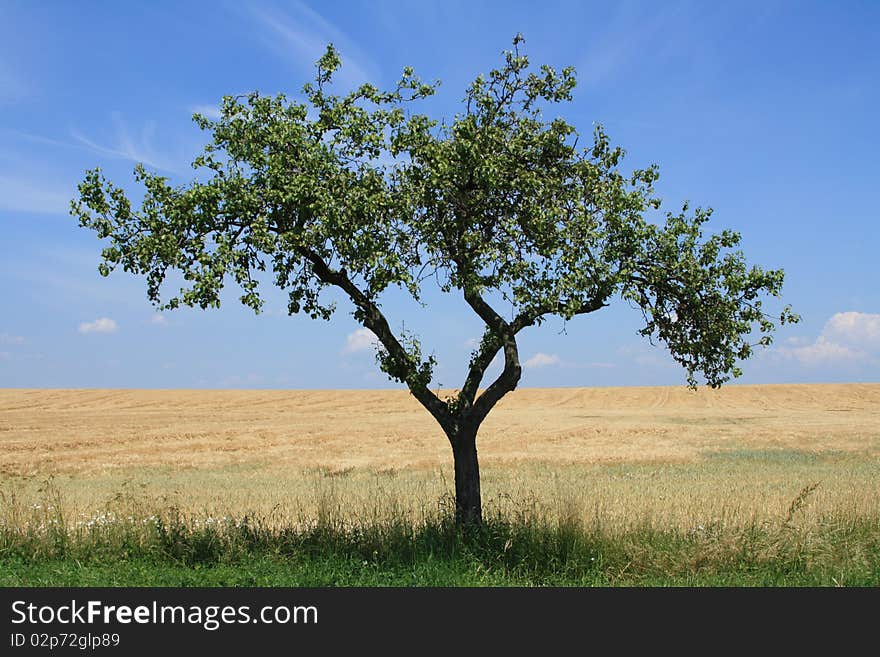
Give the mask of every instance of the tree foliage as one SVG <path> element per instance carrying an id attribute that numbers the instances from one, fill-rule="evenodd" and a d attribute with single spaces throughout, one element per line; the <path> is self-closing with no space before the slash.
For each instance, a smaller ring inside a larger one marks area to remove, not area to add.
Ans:
<path id="1" fill-rule="evenodd" d="M 751 355 L 756 344 L 769 345 L 775 325 L 798 320 L 787 307 L 772 319 L 762 309 L 762 297 L 780 295 L 784 273 L 747 265 L 735 231 L 703 236 L 712 210 L 683 208 L 657 223 L 649 219 L 661 204 L 655 193 L 656 165 L 626 173 L 621 168 L 623 153 L 598 126 L 585 147 L 574 127 L 561 118 L 545 118 L 548 109 L 571 100 L 576 78 L 573 68 L 531 67 L 518 35 L 500 67 L 469 85 L 460 112 L 446 123 L 412 110 L 437 90 L 406 67 L 395 87 L 385 92 L 368 83 L 344 95 L 331 93 L 333 76 L 342 62 L 331 45 L 317 63 L 316 80 L 303 88 L 303 101 L 255 93 L 224 98 L 220 119 L 193 118 L 213 138 L 192 164 L 202 172 L 198 180 L 178 186 L 138 165 L 134 175 L 144 188 L 143 202 L 135 210 L 124 191 L 105 179 L 98 168 L 87 173 L 71 213 L 108 243 L 99 269 L 104 276 L 116 268 L 146 276 L 149 298 L 163 308 L 219 306 L 222 288 L 232 281 L 241 288 L 240 301 L 258 312 L 262 304 L 260 282 L 268 271 L 288 296 L 288 311 L 329 320 L 335 309 L 322 293 L 331 286 L 342 290 L 354 304 L 354 317 L 380 339 L 380 367 L 394 380 L 404 382 L 451 436 L 465 425 L 476 427 L 501 397 L 516 386 L 521 374 L 516 335 L 552 316 L 571 318 L 597 311 L 618 296 L 640 309 L 646 322 L 640 333 L 665 344 L 695 386 L 700 375 L 713 388 L 740 374 L 738 363 Z M 395 336 L 381 310 L 381 296 L 396 287 L 420 301 L 424 286 L 436 282 L 443 291 L 461 296 L 486 327 L 470 361 L 467 376 L 457 394 L 442 401 L 428 389 L 435 361 L 425 357 L 415 336 Z M 479 394 L 488 365 L 499 352 L 504 356 L 504 371 Z M 162 286 L 170 271 L 179 271 L 186 285 L 168 296 Z"/>

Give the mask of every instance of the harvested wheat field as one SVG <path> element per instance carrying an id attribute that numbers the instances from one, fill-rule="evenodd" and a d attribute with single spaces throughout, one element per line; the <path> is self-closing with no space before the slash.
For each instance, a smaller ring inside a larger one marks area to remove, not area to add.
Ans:
<path id="1" fill-rule="evenodd" d="M 319 513 L 374 519 L 388 513 L 415 515 L 432 513 L 448 502 L 452 475 L 449 445 L 429 414 L 405 391 L 5 390 L 0 390 L 0 485 L 7 508 L 43 509 L 56 504 L 70 520 L 92 518 L 102 513 L 174 507 L 196 516 L 258 514 L 286 521 Z M 688 526 L 721 520 L 743 523 L 786 515 L 798 493 L 817 484 L 797 510 L 806 522 L 833 513 L 875 513 L 880 500 L 880 384 L 739 386 L 691 391 L 684 387 L 521 389 L 503 399 L 484 424 L 478 438 L 486 506 L 514 513 L 532 513 L 624 524 L 636 522 Z"/>

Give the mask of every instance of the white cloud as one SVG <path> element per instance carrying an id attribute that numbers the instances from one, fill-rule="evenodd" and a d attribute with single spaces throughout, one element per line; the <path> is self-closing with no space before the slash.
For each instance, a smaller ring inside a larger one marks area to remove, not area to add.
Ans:
<path id="1" fill-rule="evenodd" d="M 875 314 L 850 311 L 834 314 L 826 323 L 821 333 L 812 343 L 807 339 L 800 337 L 786 339 L 787 346 L 778 348 L 776 352 L 784 357 L 796 360 L 808 366 L 854 363 L 860 361 L 871 361 L 880 351 L 880 314 Z"/>
<path id="2" fill-rule="evenodd" d="M 7 333 L 0 333 L 0 344 L 21 344 L 25 342 L 25 338 L 21 336 L 12 335 Z"/>
<path id="3" fill-rule="evenodd" d="M 856 351 L 848 347 L 828 340 L 823 336 L 819 336 L 814 343 L 803 346 L 779 348 L 779 352 L 783 355 L 797 360 L 805 365 L 817 365 L 853 361 L 865 357 L 864 353 Z"/>
<path id="4" fill-rule="evenodd" d="M 168 323 L 168 321 L 164 314 L 156 313 L 150 317 L 150 323 L 155 325 L 166 326 Z"/>
<path id="5" fill-rule="evenodd" d="M 524 363 L 525 366 L 530 368 L 556 365 L 560 364 L 560 360 L 558 356 L 554 354 L 552 355 L 546 354 L 542 352 L 538 352 Z"/>
<path id="6" fill-rule="evenodd" d="M 472 337 L 468 339 L 462 344 L 467 348 L 472 349 L 476 347 L 480 344 L 480 339 Z"/>
<path id="7" fill-rule="evenodd" d="M 823 329 L 823 335 L 840 343 L 868 347 L 875 346 L 880 347 L 880 314 L 864 313 L 852 311 L 837 313 L 830 318 Z"/>
<path id="8" fill-rule="evenodd" d="M 378 339 L 373 332 L 366 328 L 360 328 L 347 336 L 346 340 L 346 344 L 342 351 L 346 354 L 363 351 L 374 347 L 378 345 Z"/>
<path id="9" fill-rule="evenodd" d="M 91 322 L 81 323 L 78 328 L 79 332 L 84 334 L 91 333 L 112 333 L 117 331 L 118 327 L 117 323 L 113 319 L 107 318 L 99 318 Z"/>

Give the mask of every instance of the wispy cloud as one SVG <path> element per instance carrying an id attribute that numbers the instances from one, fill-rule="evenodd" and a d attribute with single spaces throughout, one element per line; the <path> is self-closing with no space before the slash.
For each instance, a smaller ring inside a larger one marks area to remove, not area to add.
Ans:
<path id="1" fill-rule="evenodd" d="M 853 364 L 860 362 L 872 362 L 880 356 L 880 314 L 849 311 L 834 314 L 826 323 L 820 335 L 812 342 L 803 338 L 790 338 L 785 345 L 774 350 L 782 357 L 795 360 L 806 366 Z"/>
<path id="2" fill-rule="evenodd" d="M 37 182 L 33 180 L 15 176 L 0 175 L 0 210 L 19 212 L 49 214 L 67 214 L 70 200 L 75 192 L 75 185 L 71 184 L 69 190 L 64 190 L 56 183 Z"/>
<path id="3" fill-rule="evenodd" d="M 347 336 L 346 340 L 346 344 L 341 353 L 348 354 L 363 351 L 373 348 L 378 344 L 378 339 L 373 332 L 366 328 L 360 328 Z"/>
<path id="4" fill-rule="evenodd" d="M 525 366 L 531 368 L 543 367 L 555 365 L 559 365 L 561 361 L 557 355 L 553 354 L 547 354 L 542 352 L 538 352 L 524 363 Z"/>
<path id="5" fill-rule="evenodd" d="M 287 5 L 289 12 L 261 7 L 251 6 L 247 10 L 251 18 L 260 27 L 260 38 L 264 44 L 285 59 L 304 71 L 312 71 L 314 63 L 321 55 L 329 43 L 333 43 L 340 51 L 342 56 L 342 66 L 337 74 L 339 81 L 346 85 L 357 85 L 369 81 L 376 82 L 377 68 L 363 52 L 342 31 L 304 3 L 294 2 Z"/>
<path id="6" fill-rule="evenodd" d="M 79 148 L 82 146 L 65 141 L 32 133 L 26 131 L 9 129 L 3 129 L 0 133 L 5 137 L 20 140 L 24 140 L 29 142 L 58 147 Z"/>
<path id="7" fill-rule="evenodd" d="M 114 128 L 114 141 L 109 145 L 101 145 L 76 130 L 71 130 L 71 137 L 81 145 L 96 153 L 143 164 L 149 167 L 173 173 L 179 173 L 183 170 L 179 163 L 166 155 L 157 152 L 154 145 L 156 134 L 156 122 L 150 121 L 145 123 L 138 137 L 133 136 L 128 126 L 118 112 L 111 115 Z"/>
<path id="8" fill-rule="evenodd" d="M 150 167 L 172 173 L 182 173 L 185 167 L 181 165 L 182 160 L 158 152 L 154 145 L 158 125 L 151 121 L 144 124 L 139 137 L 135 137 L 119 113 L 111 114 L 113 138 L 111 145 L 101 145 L 75 128 L 69 131 L 70 141 L 18 130 L 0 130 L 0 134 L 13 139 L 58 148 L 64 148 L 105 155 L 118 159 L 142 163 Z M 219 114 L 219 110 L 208 106 L 193 106 L 190 113 L 197 111 L 204 113 L 208 111 Z"/>
<path id="9" fill-rule="evenodd" d="M 81 323 L 78 328 L 79 332 L 84 334 L 93 333 L 115 333 L 118 329 L 118 325 L 113 319 L 107 318 L 99 318 L 93 321 Z"/>
<path id="10" fill-rule="evenodd" d="M 160 313 L 156 313 L 151 316 L 150 320 L 149 320 L 151 324 L 161 326 L 168 326 L 168 321 L 166 316 Z"/>

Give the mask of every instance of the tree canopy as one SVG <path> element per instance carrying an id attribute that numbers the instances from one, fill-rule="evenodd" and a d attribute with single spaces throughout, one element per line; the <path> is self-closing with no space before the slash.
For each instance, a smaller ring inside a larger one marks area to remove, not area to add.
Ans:
<path id="1" fill-rule="evenodd" d="M 288 311 L 328 320 L 336 309 L 322 293 L 332 285 L 351 299 L 354 317 L 379 338 L 379 365 L 390 378 L 404 383 L 451 437 L 476 428 L 499 399 L 517 385 L 521 374 L 516 335 L 554 315 L 566 320 L 597 311 L 619 297 L 639 309 L 645 319 L 641 335 L 663 342 L 695 387 L 700 376 L 713 388 L 740 374 L 739 362 L 751 356 L 756 345 L 769 345 L 775 325 L 798 320 L 787 307 L 773 318 L 764 313 L 762 297 L 780 295 L 784 272 L 749 265 L 739 249 L 740 234 L 727 230 L 706 237 L 703 232 L 712 210 L 685 206 L 655 222 L 650 218 L 662 205 L 655 193 L 657 166 L 623 172 L 621 150 L 598 125 L 589 144 L 562 118 L 544 118 L 550 108 L 572 100 L 574 68 L 531 67 L 517 36 L 499 68 L 479 77 L 467 88 L 459 114 L 444 122 L 413 111 L 420 101 L 436 92 L 438 83 L 425 83 L 408 67 L 390 91 L 366 83 L 346 94 L 331 93 L 332 80 L 342 61 L 332 44 L 318 61 L 315 79 L 302 89 L 302 101 L 257 93 L 224 98 L 219 119 L 193 118 L 213 138 L 193 163 L 201 178 L 180 186 L 138 165 L 134 175 L 144 188 L 143 201 L 136 210 L 123 190 L 106 180 L 99 169 L 88 171 L 71 213 L 110 244 L 102 252 L 101 274 L 120 268 L 146 277 L 149 299 L 164 308 L 219 306 L 222 288 L 232 281 L 241 288 L 240 301 L 258 312 L 262 306 L 261 285 L 269 273 L 288 296 Z M 395 287 L 419 301 L 427 284 L 461 297 L 486 326 L 459 391 L 443 400 L 429 389 L 435 358 L 424 355 L 416 335 L 395 334 L 381 309 L 382 294 Z M 162 285 L 171 270 L 181 273 L 185 286 L 167 296 Z M 484 386 L 485 371 L 500 352 L 505 364 L 498 378 Z"/>

